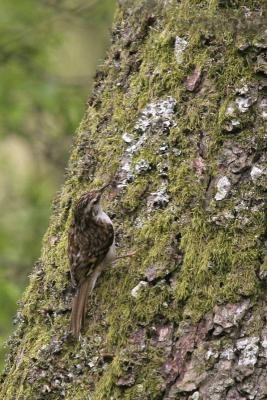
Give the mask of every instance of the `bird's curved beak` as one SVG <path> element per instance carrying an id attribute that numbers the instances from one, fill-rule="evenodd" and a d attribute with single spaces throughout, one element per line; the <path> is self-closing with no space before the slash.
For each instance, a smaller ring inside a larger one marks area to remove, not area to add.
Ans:
<path id="1" fill-rule="evenodd" d="M 108 183 L 103 186 L 103 187 L 98 190 L 99 192 L 98 197 L 98 201 L 100 200 L 102 195 L 108 186 L 109 187 L 111 184 L 111 182 Z"/>
<path id="2" fill-rule="evenodd" d="M 99 191 L 102 195 L 103 193 L 107 187 L 111 185 L 111 182 L 109 182 L 106 184 L 101 188 L 100 187 Z"/>

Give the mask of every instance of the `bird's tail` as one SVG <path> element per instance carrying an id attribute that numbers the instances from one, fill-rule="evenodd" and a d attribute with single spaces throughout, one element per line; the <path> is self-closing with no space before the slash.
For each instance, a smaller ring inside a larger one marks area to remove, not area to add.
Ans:
<path id="1" fill-rule="evenodd" d="M 80 332 L 83 327 L 85 318 L 87 301 L 89 292 L 90 280 L 91 279 L 86 279 L 77 290 L 77 291 L 73 299 L 72 305 L 71 320 L 71 331 L 74 337 L 78 338 L 80 334 Z"/>

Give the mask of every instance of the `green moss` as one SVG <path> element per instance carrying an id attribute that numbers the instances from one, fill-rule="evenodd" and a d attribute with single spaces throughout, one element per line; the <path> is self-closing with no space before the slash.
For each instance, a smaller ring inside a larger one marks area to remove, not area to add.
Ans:
<path id="1" fill-rule="evenodd" d="M 135 183 L 134 185 L 129 185 L 127 189 L 127 191 L 122 201 L 122 207 L 125 207 L 127 211 L 135 211 L 139 206 L 140 208 L 140 201 L 145 193 L 148 186 L 146 177 L 140 177 Z"/>
<path id="2" fill-rule="evenodd" d="M 148 347 L 137 369 L 134 387 L 121 389 L 117 384 L 118 377 L 124 373 L 124 363 L 136 360 L 136 349 L 132 349 L 125 355 L 130 335 L 141 327 L 145 329 L 158 321 L 177 324 L 185 317 L 197 321 L 218 302 L 237 301 L 245 295 L 255 299 L 262 294 L 256 274 L 260 267 L 260 257 L 265 226 L 263 210 L 242 214 L 239 220 L 224 219 L 223 224 L 215 224 L 216 218 L 223 218 L 251 191 L 259 200 L 263 194 L 262 187 L 254 188 L 251 182 L 237 187 L 228 199 L 218 202 L 207 198 L 208 182 L 222 174 L 217 161 L 225 141 L 230 139 L 222 129 L 225 121 L 225 111 L 242 79 L 253 81 L 251 68 L 235 48 L 236 42 L 247 37 L 245 28 L 236 38 L 234 27 L 242 12 L 243 0 L 234 9 L 218 8 L 217 1 L 184 1 L 153 9 L 156 21 L 145 36 L 146 18 L 151 12 L 138 13 L 138 30 L 131 32 L 137 18 L 134 14 L 116 31 L 123 35 L 129 30 L 129 37 L 119 39 L 112 47 L 109 58 L 103 67 L 103 79 L 100 83 L 101 95 L 90 105 L 77 133 L 75 146 L 72 153 L 67 181 L 56 203 L 54 215 L 45 238 L 41 261 L 44 268 L 42 273 L 33 275 L 24 296 L 23 314 L 28 325 L 14 352 L 18 356 L 24 352 L 23 363 L 12 365 L 2 389 L 6 399 L 33 399 L 41 392 L 43 381 L 34 380 L 32 385 L 28 380 L 31 368 L 40 355 L 40 349 L 69 325 L 69 311 L 63 295 L 70 285 L 68 278 L 67 238 L 74 205 L 81 193 L 90 188 L 99 186 L 117 174 L 126 145 L 121 137 L 124 132 L 132 132 L 142 109 L 149 103 L 162 97 L 171 96 L 176 99 L 175 123 L 168 134 L 160 132 L 150 135 L 139 153 L 133 156 L 132 167 L 142 158 L 151 164 L 151 171 L 135 178 L 117 197 L 105 202 L 105 208 L 113 212 L 121 254 L 134 248 L 137 256 L 119 262 L 101 277 L 89 304 L 88 326 L 84 335 L 85 341 L 75 345 L 66 343 L 54 364 L 59 371 L 66 373 L 73 363 L 73 357 L 79 362 L 85 354 L 100 358 L 100 352 L 114 352 L 113 360 L 104 371 L 100 363 L 93 371 L 86 367 L 80 383 L 76 381 L 67 384 L 65 399 L 83 399 L 85 391 L 95 400 L 113 399 L 156 399 L 160 390 L 161 378 L 159 372 L 164 358 L 159 349 Z M 170 201 L 167 207 L 161 210 L 147 210 L 147 197 L 163 184 L 156 167 L 161 162 L 168 163 L 168 182 L 167 189 Z M 154 265 L 158 266 L 163 270 L 162 278 L 148 283 L 137 298 L 132 298 L 131 291 L 144 278 L 146 269 Z M 189 94 L 184 85 L 184 80 L 193 70 L 198 65 L 203 73 L 202 86 L 198 92 Z M 176 34 L 188 40 L 183 63 L 178 66 L 174 54 L 174 42 Z M 201 134 L 205 134 L 207 141 L 202 173 L 197 170 L 195 161 L 200 159 L 199 146 Z M 247 129 L 234 137 L 235 144 L 250 147 L 251 131 Z M 260 126 L 254 136 L 260 152 L 264 149 L 264 129 Z M 48 323 L 42 313 L 47 310 L 64 310 Z M 168 143 L 170 152 L 162 157 L 157 151 L 162 142 Z M 113 58 L 116 51 L 121 53 L 120 66 L 115 65 Z M 133 72 L 128 67 L 141 60 L 140 68 Z M 251 110 L 241 122 L 246 125 L 253 115 Z M 173 280 L 171 284 L 163 276 L 171 271 Z M 121 10 L 117 15 L 119 25 L 125 13 Z M 176 255 L 183 255 L 182 266 L 177 262 Z M 266 259 L 261 267 L 267 270 Z M 250 5 L 257 5 L 257 1 L 249 1 Z M 55 392 L 48 399 L 57 398 Z M 174 147 L 180 151 L 180 155 L 174 152 Z"/>
<path id="3" fill-rule="evenodd" d="M 112 363 L 110 367 L 100 380 L 97 386 L 97 388 L 94 394 L 93 399 L 94 400 L 102 400 L 110 398 L 111 394 L 113 394 L 115 398 L 119 398 L 118 395 L 120 393 L 119 389 L 115 390 L 114 389 L 114 384 L 118 379 L 119 375 L 121 372 L 120 362 L 119 358 L 116 358 Z"/>

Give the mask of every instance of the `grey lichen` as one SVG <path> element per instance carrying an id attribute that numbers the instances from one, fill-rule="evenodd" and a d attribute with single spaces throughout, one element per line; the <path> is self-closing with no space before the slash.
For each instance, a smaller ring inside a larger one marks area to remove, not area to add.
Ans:
<path id="1" fill-rule="evenodd" d="M 169 128 L 173 125 L 173 116 L 175 109 L 177 103 L 175 99 L 169 96 L 163 99 L 153 102 L 149 103 L 142 111 L 140 117 L 135 125 L 135 129 L 139 132 L 142 133 L 146 132 L 149 128 L 161 128 L 163 133 L 168 132 Z"/>
<path id="2" fill-rule="evenodd" d="M 196 397 L 204 400 L 241 399 L 237 393 L 248 393 L 253 399 L 263 400 L 266 392 L 266 384 L 262 385 L 262 381 L 258 381 L 258 374 L 261 374 L 261 369 L 265 362 L 259 357 L 265 357 L 266 337 L 265 328 L 263 328 L 261 337 L 252 331 L 255 321 L 255 315 L 261 321 L 264 314 L 263 309 L 259 315 L 248 300 L 239 303 L 217 306 L 213 309 L 213 313 L 207 314 L 203 320 L 195 326 L 186 324 L 177 331 L 178 337 L 169 359 L 162 369 L 164 375 L 171 384 L 164 399 L 169 400 L 176 398 L 187 392 L 195 391 L 186 398 L 191 399 L 195 392 Z M 218 338 L 216 330 L 219 325 L 221 329 Z M 257 392 L 261 393 L 258 397 L 252 397 L 253 393 Z M 249 337 L 243 333 L 251 331 Z M 212 374 L 207 373 L 212 369 Z M 230 393 L 233 397 L 228 397 Z"/>
<path id="3" fill-rule="evenodd" d="M 254 367 L 257 361 L 257 357 L 259 350 L 259 339 L 260 338 L 256 337 L 251 336 L 253 337 L 243 338 L 238 340 L 236 344 L 236 348 L 241 352 L 238 361 L 238 366 L 241 367 Z M 252 373 L 252 371 L 247 371 L 246 374 L 248 373 Z"/>
<path id="4" fill-rule="evenodd" d="M 150 137 L 154 133 L 160 134 L 168 132 L 170 128 L 174 123 L 173 117 L 175 112 L 176 100 L 170 96 L 150 103 L 141 111 L 141 114 L 134 127 L 134 131 L 140 135 L 136 140 L 133 135 L 127 132 L 123 133 L 122 138 L 127 146 L 126 150 L 122 156 L 120 168 L 117 174 L 120 181 L 118 184 L 119 188 L 126 188 L 129 182 L 133 182 L 135 175 L 139 175 L 150 170 L 151 166 L 149 162 L 143 159 L 137 161 L 134 167 L 132 166 L 133 159 L 145 146 Z M 166 152 L 168 147 L 163 143 L 159 150 L 162 154 Z"/>
<path id="5" fill-rule="evenodd" d="M 183 61 L 183 53 L 185 49 L 186 49 L 188 45 L 188 41 L 184 38 L 177 36 L 176 35 L 175 42 L 175 57 L 178 64 L 178 65 L 182 63 Z"/>
<path id="6" fill-rule="evenodd" d="M 156 209 L 166 207 L 170 200 L 169 197 L 168 193 L 167 195 L 167 190 L 165 185 L 164 185 L 155 192 L 152 192 L 149 196 L 147 200 L 148 211 L 152 211 Z"/>
<path id="7" fill-rule="evenodd" d="M 145 281 L 140 281 L 131 291 L 131 293 L 132 297 L 136 298 L 140 295 L 140 291 L 144 288 L 148 286 L 148 283 Z"/>
<path id="8" fill-rule="evenodd" d="M 267 121 L 267 98 L 263 98 L 260 103 L 259 106 L 261 112 L 261 116 L 264 121 Z"/>
<path id="9" fill-rule="evenodd" d="M 252 99 L 249 97 L 237 97 L 235 100 L 236 103 L 240 112 L 243 113 L 247 112 L 252 104 Z"/>
<path id="10" fill-rule="evenodd" d="M 228 194 L 231 188 L 231 183 L 228 177 L 224 176 L 220 178 L 219 179 L 216 186 L 217 187 L 217 191 L 215 195 L 215 200 L 220 201 L 224 199 Z"/>
<path id="11" fill-rule="evenodd" d="M 265 173 L 253 181 L 251 175 L 254 166 L 266 171 L 266 133 L 264 127 L 264 100 L 265 84 L 261 74 L 254 74 L 265 51 L 258 27 L 262 25 L 260 7 L 265 2 L 250 0 L 250 17 L 244 17 L 244 1 L 196 1 L 192 7 L 189 1 L 166 1 L 166 10 L 160 1 L 146 3 L 138 0 L 119 10 L 110 55 L 98 76 L 93 96 L 77 136 L 65 186 L 54 207 L 55 211 L 44 244 L 40 273 L 34 275 L 25 295 L 20 327 L 11 342 L 12 351 L 1 394 L 7 400 L 37 398 L 79 400 L 89 397 L 93 400 L 148 399 L 240 400 L 244 397 L 259 400 L 266 398 L 266 321 L 264 296 L 266 263 L 264 257 L 266 235 L 265 216 Z M 68 328 L 71 300 L 66 252 L 67 233 L 74 202 L 83 190 L 100 185 L 114 175 L 118 187 L 111 189 L 104 201 L 116 227 L 116 240 L 122 252 L 133 247 L 138 250 L 136 256 L 107 270 L 95 289 L 86 318 L 88 323 L 83 334 L 84 340 L 75 343 L 61 342 L 60 332 Z M 200 84 L 191 92 L 187 91 L 184 83 L 197 66 L 202 70 Z M 174 39 L 177 35 L 189 42 L 181 54 L 182 62 L 178 65 L 174 52 Z M 152 165 L 150 170 L 138 174 L 135 167 L 141 159 Z M 259 342 L 237 349 L 238 340 L 259 338 Z M 247 355 L 252 362 L 248 366 L 238 365 Z M 237 51 L 240 42 L 247 45 Z"/>
<path id="12" fill-rule="evenodd" d="M 254 165 L 251 170 L 250 174 L 253 182 L 256 182 L 264 173 L 264 169 L 259 167 L 259 166 Z"/>
<path id="13" fill-rule="evenodd" d="M 143 159 L 139 160 L 135 165 L 135 172 L 138 174 L 142 174 L 149 171 L 150 169 L 151 171 L 151 167 L 150 163 Z"/>
<path id="14" fill-rule="evenodd" d="M 122 139 L 128 144 L 132 143 L 134 139 L 133 136 L 132 137 L 129 133 L 125 132 L 122 136 Z"/>

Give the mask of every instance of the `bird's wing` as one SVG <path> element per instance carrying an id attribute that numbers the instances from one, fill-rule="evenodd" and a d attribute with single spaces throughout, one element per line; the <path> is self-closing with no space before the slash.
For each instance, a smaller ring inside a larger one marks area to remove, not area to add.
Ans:
<path id="1" fill-rule="evenodd" d="M 100 264 L 104 259 L 110 248 L 114 240 L 114 230 L 112 224 L 103 223 L 99 222 L 93 229 L 88 229 L 85 234 L 77 230 L 70 234 L 69 241 L 69 249 L 71 272 L 72 280 L 75 286 L 80 286 L 85 279 L 89 276 L 96 266 Z"/>

